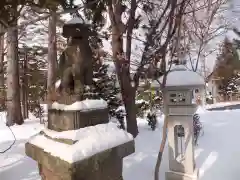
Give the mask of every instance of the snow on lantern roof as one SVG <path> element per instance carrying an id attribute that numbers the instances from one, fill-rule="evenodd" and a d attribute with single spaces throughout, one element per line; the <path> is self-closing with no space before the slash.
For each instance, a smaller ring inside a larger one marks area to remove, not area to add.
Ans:
<path id="1" fill-rule="evenodd" d="M 186 86 L 204 86 L 205 84 L 204 79 L 197 73 L 189 70 L 183 65 L 175 65 L 170 71 L 167 76 L 166 83 L 165 87 L 169 87 Z M 162 84 L 163 78 L 163 77 L 162 76 L 159 80 Z"/>

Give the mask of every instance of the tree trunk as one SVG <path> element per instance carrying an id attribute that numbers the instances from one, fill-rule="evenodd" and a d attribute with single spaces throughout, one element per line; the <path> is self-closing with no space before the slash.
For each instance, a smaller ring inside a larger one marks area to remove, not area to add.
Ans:
<path id="1" fill-rule="evenodd" d="M 162 139 L 160 147 L 158 154 L 157 161 L 155 167 L 154 180 L 159 180 L 159 171 L 162 159 L 162 157 L 164 150 L 167 138 L 167 129 L 168 119 L 165 115 L 164 119 L 163 130 L 162 135 Z"/>
<path id="2" fill-rule="evenodd" d="M 125 98 L 123 99 L 126 111 L 127 131 L 133 135 L 133 137 L 136 137 L 138 134 L 137 117 L 136 118 L 137 110 L 135 102 L 135 92 L 136 91 L 132 90 L 134 88 L 127 90 L 122 92 L 122 95 L 126 97 L 126 100 Z M 123 88 L 125 88 L 124 86 Z"/>
<path id="3" fill-rule="evenodd" d="M 51 95 L 56 87 L 54 85 L 56 81 L 56 77 L 57 59 L 57 55 L 56 36 L 56 23 L 57 19 L 56 12 L 57 11 L 51 10 L 51 14 L 52 14 L 49 19 L 48 32 L 48 72 L 47 83 L 48 103 L 50 103 L 52 98 L 51 99 Z"/>
<path id="4" fill-rule="evenodd" d="M 155 167 L 154 178 L 154 180 L 159 180 L 159 170 L 161 165 L 163 152 L 164 152 L 165 145 L 167 140 L 167 136 L 168 120 L 168 113 L 167 115 L 165 111 L 164 114 L 165 114 L 163 127 L 162 134 L 162 139 L 159 150 L 157 160 Z M 165 87 L 167 78 L 167 72 L 168 74 L 166 67 L 166 58 L 163 58 L 161 63 L 161 69 L 162 67 L 164 71 L 162 72 L 166 72 L 165 76 L 164 74 L 163 76 L 163 80 L 161 86 L 162 93 L 163 97 L 163 106 L 165 102 L 166 104 L 167 98 L 165 96 Z M 165 55 L 165 52 L 164 53 Z"/>
<path id="5" fill-rule="evenodd" d="M 0 107 L 1 105 L 0 109 L 2 110 L 5 110 L 6 109 L 5 104 L 5 87 L 4 72 L 4 35 L 0 36 Z M 3 28 L 1 24 L 0 26 L 0 30 L 1 32 Z"/>
<path id="6" fill-rule="evenodd" d="M 18 49 L 18 32 L 15 28 L 15 30 L 10 29 L 7 33 L 7 44 L 8 48 L 7 49 L 7 63 L 8 61 L 7 68 L 7 120 L 6 125 L 10 126 L 16 123 L 19 125 L 23 124 L 23 119 L 21 111 L 20 94 L 19 74 Z M 17 26 L 17 19 L 13 25 Z"/>
<path id="7" fill-rule="evenodd" d="M 117 27 L 113 27 L 112 45 L 113 57 L 115 61 L 115 64 L 118 78 L 121 90 L 121 92 L 126 111 L 127 131 L 130 133 L 135 137 L 138 135 L 138 129 L 136 116 L 137 110 L 136 112 L 135 97 L 136 91 L 135 87 L 132 87 L 131 82 L 129 67 L 130 66 L 130 62 L 125 62 L 125 59 L 120 57 L 123 53 L 122 40 L 122 36 L 120 32 Z"/>
<path id="8" fill-rule="evenodd" d="M 27 52 L 25 49 L 24 59 L 22 67 L 23 72 L 22 77 L 22 85 L 21 83 L 22 87 L 22 109 L 23 107 L 22 111 L 23 117 L 24 119 L 28 118 L 28 90 L 27 92 L 28 87 L 28 83 L 27 70 L 28 72 L 27 65 Z"/>

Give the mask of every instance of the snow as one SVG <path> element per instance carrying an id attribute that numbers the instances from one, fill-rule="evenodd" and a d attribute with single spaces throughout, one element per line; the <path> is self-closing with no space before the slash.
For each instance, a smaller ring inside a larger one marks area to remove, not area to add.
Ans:
<path id="1" fill-rule="evenodd" d="M 57 80 L 55 84 L 55 88 L 59 88 L 60 84 L 61 84 L 61 80 Z"/>
<path id="2" fill-rule="evenodd" d="M 144 103 L 149 104 L 149 102 L 142 99 L 137 100 L 135 102 L 136 104 L 140 104 Z"/>
<path id="3" fill-rule="evenodd" d="M 66 161 L 70 163 L 74 163 L 92 156 L 96 154 L 117 146 L 128 142 L 133 140 L 132 135 L 123 130 L 119 129 L 116 124 L 112 123 L 105 124 L 101 124 L 84 128 L 77 130 L 68 131 L 62 132 L 57 132 L 46 130 L 45 133 L 51 137 L 56 138 L 67 139 L 71 139 L 77 141 L 74 145 L 70 145 L 62 143 L 57 142 L 47 138 L 43 135 L 39 135 L 30 140 L 29 142 L 34 145 L 40 148 L 44 149 L 44 151 L 49 153 L 54 156 Z M 61 149 L 61 151 L 58 150 Z"/>
<path id="4" fill-rule="evenodd" d="M 125 107 L 124 106 L 120 106 L 115 110 L 116 112 L 121 111 L 125 112 Z"/>
<path id="5" fill-rule="evenodd" d="M 58 102 L 54 102 L 51 107 L 53 109 L 68 111 L 72 111 L 77 110 L 85 111 L 91 109 L 102 109 L 107 107 L 108 106 L 107 102 L 102 99 L 88 99 L 81 101 L 77 101 L 70 105 L 60 104 Z"/>
<path id="6" fill-rule="evenodd" d="M 161 82 L 159 81 L 159 82 L 157 80 L 152 81 L 152 83 L 151 83 L 151 88 L 160 88 L 160 84 Z M 160 82 L 160 83 L 159 82 Z"/>
<path id="7" fill-rule="evenodd" d="M 97 78 L 93 78 L 93 81 L 96 82 L 100 81 L 102 79 Z"/>
<path id="8" fill-rule="evenodd" d="M 16 125 L 12 126 L 11 128 L 16 137 L 16 141 L 12 148 L 4 154 L 0 153 L 0 179 L 3 180 L 41 180 L 38 174 L 38 170 L 36 168 L 36 163 L 25 155 L 25 143 L 29 138 L 33 136 L 41 130 L 43 129 L 43 126 L 39 124 L 39 119 L 37 119 L 32 116 L 31 115 L 29 120 L 25 120 L 24 124 L 20 126 Z M 0 112 L 0 152 L 1 152 L 8 148 L 13 142 L 14 138 L 9 128 L 5 126 L 6 114 L 4 113 Z"/>
<path id="9" fill-rule="evenodd" d="M 218 179 L 222 180 L 231 179 L 238 179 L 239 173 L 238 163 L 240 159 L 237 154 L 240 153 L 240 142 L 233 141 L 232 138 L 239 136 L 239 131 L 237 126 L 240 125 L 238 118 L 240 114 L 240 110 L 225 111 L 219 112 L 202 112 L 203 108 L 198 108 L 201 113 L 201 120 L 204 126 L 204 135 L 199 138 L 199 146 L 195 149 L 195 154 L 197 166 L 200 170 L 200 175 L 199 180 L 209 180 Z M 126 180 L 136 179 L 140 180 L 153 179 L 154 169 L 157 157 L 157 152 L 162 138 L 158 135 L 163 132 L 161 126 L 163 122 L 162 119 L 159 119 L 159 126 L 155 132 L 149 132 L 146 127 L 145 121 L 139 123 L 139 127 L 140 135 L 135 139 L 136 149 L 136 153 L 124 159 L 124 171 L 123 175 Z M 165 179 L 165 172 L 168 170 L 167 147 L 166 145 L 162 163 L 160 170 L 160 179 Z M 233 157 L 236 157 L 233 162 Z"/>
<path id="10" fill-rule="evenodd" d="M 168 74 L 166 78 L 166 85 L 167 87 L 174 86 L 204 86 L 205 84 L 204 79 L 197 73 L 186 69 L 186 67 L 182 65 L 178 65 L 173 68 L 171 68 L 171 70 Z M 151 86 L 154 87 L 159 87 L 159 84 L 156 80 L 152 82 Z M 161 83 L 163 82 L 163 78 L 162 76 L 159 80 L 160 84 Z"/>
<path id="11" fill-rule="evenodd" d="M 65 23 L 66 24 L 84 24 L 84 23 L 83 19 L 80 18 L 76 16 L 75 16 L 70 20 Z"/>
<path id="12" fill-rule="evenodd" d="M 110 58 L 106 58 L 106 60 L 105 58 L 103 63 L 106 65 L 108 65 L 108 70 L 109 74 L 111 74 L 115 73 L 116 69 L 115 71 L 115 66 L 113 60 Z"/>
<path id="13" fill-rule="evenodd" d="M 200 171 L 200 175 L 199 180 L 211 180 L 215 179 L 222 180 L 237 180 L 240 174 L 239 170 L 240 156 L 240 141 L 236 141 L 236 139 L 240 134 L 239 128 L 240 124 L 239 118 L 240 114 L 240 110 L 211 111 L 207 111 L 203 108 L 199 108 L 198 113 L 200 113 L 201 120 L 204 126 L 204 135 L 199 138 L 199 144 L 195 149 L 196 164 Z M 153 179 L 154 169 L 161 140 L 162 127 L 163 123 L 163 118 L 159 116 L 156 131 L 152 131 L 148 125 L 146 119 L 138 119 L 139 134 L 135 140 L 136 152 L 124 159 L 123 178 L 126 180 L 130 180 L 135 179 L 140 180 Z M 40 176 L 38 174 L 37 163 L 25 155 L 24 144 L 31 136 L 42 129 L 38 121 L 34 119 L 35 120 L 27 121 L 23 126 L 13 126 L 12 129 L 17 139 L 16 143 L 11 150 L 6 153 L 0 155 L 0 180 L 40 180 Z M 12 138 L 11 133 L 0 119 L 0 151 L 6 149 L 12 142 Z M 160 179 L 165 179 L 165 173 L 168 169 L 168 157 L 167 146 L 166 144 L 162 164 L 160 170 Z"/>
<path id="14" fill-rule="evenodd" d="M 231 105 L 240 105 L 240 101 L 233 101 L 229 102 L 221 102 L 213 104 L 206 105 L 206 109 L 217 108 L 223 107 Z"/>

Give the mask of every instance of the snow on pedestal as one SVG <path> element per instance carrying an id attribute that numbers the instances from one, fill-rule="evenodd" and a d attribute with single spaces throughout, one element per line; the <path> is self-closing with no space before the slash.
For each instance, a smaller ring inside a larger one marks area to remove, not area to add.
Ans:
<path id="1" fill-rule="evenodd" d="M 88 158 L 94 155 L 109 149 L 113 148 L 131 141 L 133 141 L 132 135 L 118 128 L 116 124 L 112 123 L 108 123 L 106 124 L 102 124 L 88 127 L 77 130 L 59 132 L 53 131 L 46 129 L 43 132 L 48 136 L 54 139 L 70 139 L 77 142 L 72 145 L 62 143 L 54 141 L 55 140 L 50 139 L 43 135 L 39 135 L 30 140 L 29 143 L 43 149 L 43 151 L 48 153 L 55 157 L 59 157 L 62 160 L 72 163 L 80 161 Z"/>
<path id="2" fill-rule="evenodd" d="M 65 111 L 74 111 L 78 110 L 81 111 L 85 111 L 93 109 L 100 109 L 107 108 L 108 105 L 106 101 L 102 99 L 97 100 L 93 99 L 88 99 L 81 101 L 77 101 L 70 105 L 60 104 L 58 102 L 54 102 L 51 106 L 51 109 L 53 109 Z"/>

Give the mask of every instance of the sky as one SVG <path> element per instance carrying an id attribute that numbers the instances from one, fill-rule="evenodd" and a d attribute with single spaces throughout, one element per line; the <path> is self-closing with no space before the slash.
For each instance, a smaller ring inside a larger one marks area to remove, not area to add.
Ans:
<path id="1" fill-rule="evenodd" d="M 225 37 L 228 37 L 231 41 L 233 38 L 237 38 L 237 36 L 233 33 L 231 29 L 234 27 L 236 27 L 240 29 L 240 25 L 238 25 L 240 22 L 240 0 L 229 0 L 228 2 L 229 7 L 228 10 L 226 10 L 224 17 L 226 22 L 227 22 L 229 30 L 224 34 L 216 38 L 210 42 L 210 46 L 215 47 L 220 45 Z M 211 71 L 214 67 L 218 51 L 216 51 L 216 52 L 210 55 L 205 59 L 206 67 Z M 200 68 L 199 66 L 198 68 Z"/>
<path id="2" fill-rule="evenodd" d="M 230 28 L 231 28 L 239 24 L 240 24 L 240 0 L 229 0 L 228 2 L 230 6 L 230 10 L 229 8 L 225 13 L 225 15 L 226 21 L 230 24 Z M 209 47 L 207 48 L 214 48 L 220 45 L 225 37 L 227 36 L 228 37 L 231 39 L 236 38 L 236 36 L 230 29 L 227 33 L 220 36 L 211 41 Z M 212 69 L 213 69 L 218 51 L 217 51 L 206 57 L 205 61 L 206 65 L 206 67 L 209 69 L 210 73 Z M 106 47 L 104 48 L 109 50 L 111 47 L 109 43 L 107 43 L 103 46 Z M 77 4 L 81 3 L 81 0 L 76 0 L 75 3 Z M 200 69 L 201 68 L 201 64 L 197 67 Z M 239 25 L 239 29 L 240 29 L 240 25 Z"/>
<path id="3" fill-rule="evenodd" d="M 240 1 L 238 0 L 230 0 L 232 1 L 231 4 L 231 9 L 228 11 L 227 16 L 228 19 L 231 24 L 232 27 L 236 27 L 240 29 L 240 24 L 239 26 L 240 20 Z M 228 33 L 228 37 L 232 38 L 236 38 L 236 35 L 232 32 L 231 31 Z"/>

